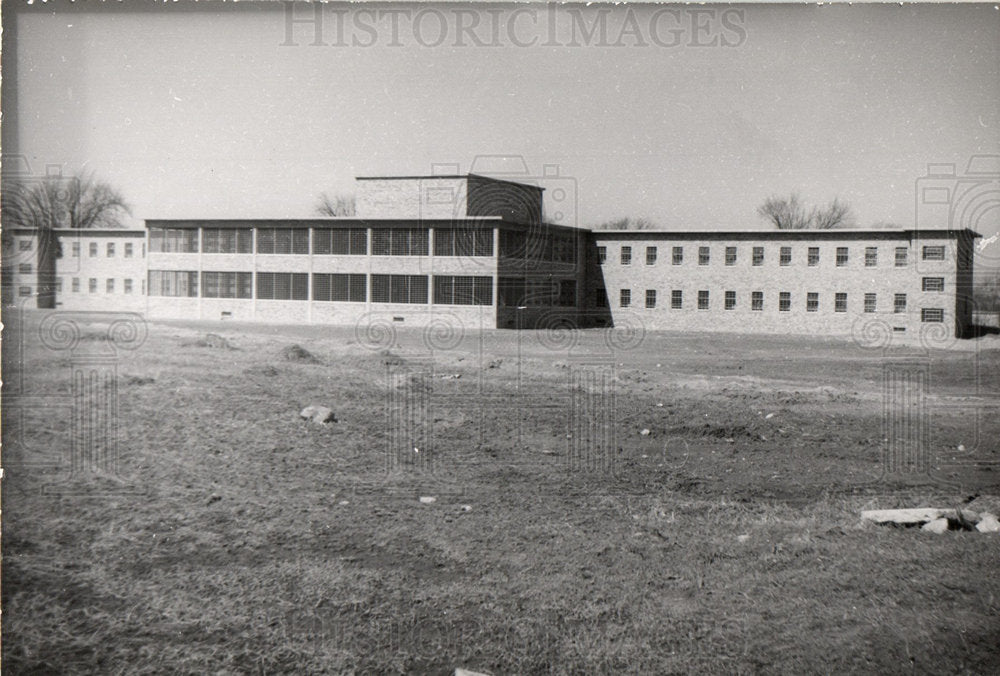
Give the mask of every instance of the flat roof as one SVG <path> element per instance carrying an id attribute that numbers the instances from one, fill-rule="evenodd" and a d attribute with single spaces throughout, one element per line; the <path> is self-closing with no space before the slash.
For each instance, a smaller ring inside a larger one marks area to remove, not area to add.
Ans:
<path id="1" fill-rule="evenodd" d="M 87 228 L 58 228 L 53 231 L 62 236 L 72 235 L 81 236 L 125 236 L 132 237 L 145 236 L 146 229 L 108 228 L 97 229 Z M 20 235 L 37 233 L 37 228 L 16 227 L 7 229 L 11 233 Z"/>
<path id="2" fill-rule="evenodd" d="M 918 229 L 888 228 L 848 229 L 839 229 L 739 230 L 672 230 L 656 229 L 642 230 L 632 229 L 626 230 L 590 229 L 593 234 L 602 237 L 643 237 L 650 236 L 656 238 L 753 238 L 771 239 L 802 238 L 814 239 L 819 238 L 869 237 L 876 238 L 935 236 L 957 237 L 962 236 L 981 237 L 982 235 L 970 229 Z"/>
<path id="3" fill-rule="evenodd" d="M 277 228 L 332 227 L 336 228 L 369 227 L 411 228 L 415 227 L 444 229 L 448 228 L 493 227 L 521 230 L 536 228 L 587 232 L 586 229 L 556 224 L 529 224 L 508 220 L 498 216 L 476 216 L 452 219 L 415 219 L 338 217 L 307 219 L 149 219 L 145 221 L 147 228 L 176 228 L 180 229 L 206 227 L 264 227 Z"/>
<path id="4" fill-rule="evenodd" d="M 504 179 L 487 176 L 479 174 L 470 173 L 468 174 L 421 175 L 395 176 L 356 176 L 355 179 L 360 181 L 367 180 L 422 180 L 445 179 L 465 179 L 472 178 L 486 180 L 501 183 L 506 183 L 522 187 L 533 188 L 539 191 L 544 191 L 545 187 L 524 183 L 509 179 Z"/>

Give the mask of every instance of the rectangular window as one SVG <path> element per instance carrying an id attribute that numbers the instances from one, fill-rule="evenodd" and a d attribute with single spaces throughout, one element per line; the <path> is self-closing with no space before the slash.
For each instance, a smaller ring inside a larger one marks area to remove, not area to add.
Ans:
<path id="1" fill-rule="evenodd" d="M 864 313 L 872 313 L 876 312 L 876 308 L 877 296 L 875 293 L 866 293 L 864 296 Z"/>
<path id="2" fill-rule="evenodd" d="M 945 247 L 942 245 L 935 245 L 931 246 L 924 246 L 922 250 L 922 257 L 924 261 L 928 260 L 941 261 L 945 260 Z"/>
<path id="3" fill-rule="evenodd" d="M 19 286 L 19 296 L 24 297 L 28 297 L 32 295 L 32 288 L 29 286 Z"/>
<path id="4" fill-rule="evenodd" d="M 779 261 L 780 266 L 787 266 L 791 265 L 792 251 L 791 247 L 787 246 L 783 246 L 780 248 Z"/>
<path id="5" fill-rule="evenodd" d="M 697 300 L 697 306 L 699 310 L 709 310 L 709 290 L 699 290 Z"/>
<path id="6" fill-rule="evenodd" d="M 752 266 L 759 266 L 763 265 L 764 259 L 764 247 L 760 246 L 754 246 L 752 254 Z"/>
<path id="7" fill-rule="evenodd" d="M 115 253 L 115 245 L 112 241 L 106 244 L 106 257 L 114 257 Z"/>
<path id="8" fill-rule="evenodd" d="M 185 297 L 198 297 L 198 273 L 194 271 L 149 270 L 148 274 L 149 284 L 149 295 L 154 296 Z"/>
<path id="9" fill-rule="evenodd" d="M 939 323 L 944 321 L 944 313 L 943 309 L 937 308 L 923 308 L 921 311 L 921 322 L 930 322 Z"/>
<path id="10" fill-rule="evenodd" d="M 727 310 L 731 310 L 735 308 L 736 304 L 736 291 L 725 291 L 724 302 L 724 308 Z"/>
<path id="11" fill-rule="evenodd" d="M 683 305 L 683 290 L 672 290 L 671 295 L 671 309 L 682 309 Z"/>
<path id="12" fill-rule="evenodd" d="M 907 306 L 907 295 L 904 293 L 898 293 L 894 295 L 894 313 L 905 313 Z"/>
<path id="13" fill-rule="evenodd" d="M 203 228 L 202 233 L 202 253 L 220 254 L 251 253 L 252 249 L 253 230 L 249 228 Z"/>
<path id="14" fill-rule="evenodd" d="M 672 265 L 681 265 L 683 262 L 683 246 L 674 246 L 672 249 Z"/>
<path id="15" fill-rule="evenodd" d="M 106 293 L 114 293 L 115 287 L 115 280 L 112 278 L 108 278 L 106 281 Z"/>
<path id="16" fill-rule="evenodd" d="M 434 228 L 434 256 L 493 256 L 493 229 L 487 229 L 471 230 L 467 229 L 442 229 Z"/>
<path id="17" fill-rule="evenodd" d="M 820 257 L 820 247 L 808 247 L 808 266 L 814 267 L 819 265 Z"/>
<path id="18" fill-rule="evenodd" d="M 80 279 L 74 276 L 71 283 L 71 290 L 74 292 L 80 292 Z"/>
<path id="19" fill-rule="evenodd" d="M 699 247 L 698 260 L 698 264 L 704 266 L 710 264 L 710 247 L 706 246 Z"/>
<path id="20" fill-rule="evenodd" d="M 842 313 L 847 311 L 847 293 L 837 292 L 835 295 L 835 312 Z"/>
<path id="21" fill-rule="evenodd" d="M 876 267 L 878 263 L 878 247 L 866 247 L 865 252 L 865 267 Z"/>
<path id="22" fill-rule="evenodd" d="M 313 253 L 317 255 L 367 255 L 367 230 L 363 228 L 341 228 L 337 229 L 323 228 L 317 228 L 312 231 L 313 243 Z"/>
<path id="23" fill-rule="evenodd" d="M 256 228 L 257 254 L 309 254 L 309 228 Z"/>
<path id="24" fill-rule="evenodd" d="M 372 230 L 372 255 L 387 256 L 426 256 L 429 252 L 429 242 L 428 237 L 429 229 L 400 229 L 378 228 Z"/>
<path id="25" fill-rule="evenodd" d="M 516 307 L 525 305 L 526 285 L 526 281 L 522 278 L 510 278 L 502 277 L 498 279 L 498 302 L 500 306 L 509 307 Z"/>
<path id="26" fill-rule="evenodd" d="M 202 297 L 209 298 L 252 298 L 252 272 L 212 272 L 204 271 L 202 275 Z"/>
<path id="27" fill-rule="evenodd" d="M 18 270 L 19 274 L 31 274 L 32 270 L 32 264 L 28 263 L 22 263 L 18 265 Z"/>
<path id="28" fill-rule="evenodd" d="M 817 312 L 819 305 L 819 294 L 816 292 L 807 292 L 806 312 Z"/>
<path id="29" fill-rule="evenodd" d="M 895 267 L 906 267 L 908 260 L 908 251 L 907 247 L 895 247 Z"/>
<path id="30" fill-rule="evenodd" d="M 601 288 L 596 290 L 595 295 L 595 303 L 596 307 L 604 308 L 608 308 L 608 298 L 606 290 L 607 289 Z"/>
<path id="31" fill-rule="evenodd" d="M 620 289 L 620 307 L 629 307 L 631 302 L 631 293 L 630 289 Z"/>
<path id="32" fill-rule="evenodd" d="M 736 264 L 737 260 L 737 247 L 733 246 L 727 246 L 725 250 L 725 266 L 732 266 Z"/>
<path id="33" fill-rule="evenodd" d="M 98 254 L 98 246 L 96 242 L 91 242 L 89 245 L 89 257 L 96 257 Z"/>
<path id="34" fill-rule="evenodd" d="M 451 305 L 492 305 L 492 277 L 486 276 L 449 276 L 435 275 L 433 279 L 434 285 L 434 293 L 433 300 L 434 304 Z"/>
<path id="35" fill-rule="evenodd" d="M 133 290 L 133 280 L 129 278 L 123 280 L 123 292 L 126 294 L 132 294 Z"/>
<path id="36" fill-rule="evenodd" d="M 646 265 L 655 265 L 657 258 L 657 247 L 653 246 L 648 246 L 650 247 L 646 247 Z"/>
<path id="37" fill-rule="evenodd" d="M 89 293 L 97 293 L 98 281 L 96 278 L 89 278 L 88 283 L 88 287 Z"/>
<path id="38" fill-rule="evenodd" d="M 309 288 L 308 273 L 275 273 L 257 272 L 256 277 L 257 298 L 272 300 L 308 300 Z"/>
<path id="39" fill-rule="evenodd" d="M 779 312 L 789 312 L 791 308 L 791 292 L 779 292 Z"/>
<path id="40" fill-rule="evenodd" d="M 132 258 L 134 251 L 132 243 L 125 243 L 124 248 L 124 258 Z"/>
<path id="41" fill-rule="evenodd" d="M 606 262 L 607 254 L 607 248 L 604 246 L 597 247 L 598 261 L 599 264 L 602 264 Z"/>
<path id="42" fill-rule="evenodd" d="M 344 273 L 324 274 L 314 273 L 313 278 L 313 300 L 327 302 L 365 302 L 367 291 L 367 276 L 362 273 Z"/>
<path id="43" fill-rule="evenodd" d="M 621 265 L 627 265 L 631 264 L 632 250 L 630 246 L 622 246 L 620 250 L 620 261 Z"/>
<path id="44" fill-rule="evenodd" d="M 63 281 L 61 277 L 57 277 L 55 281 L 56 285 L 55 289 L 57 293 L 61 293 L 63 290 Z"/>
<path id="45" fill-rule="evenodd" d="M 162 228 L 150 228 L 149 233 L 150 251 L 168 253 L 174 252 L 185 253 L 198 253 L 198 230 L 194 229 Z"/>
<path id="46" fill-rule="evenodd" d="M 19 242 L 19 251 L 25 252 L 27 251 L 31 251 L 32 247 L 32 240 L 28 239 L 20 239 Z"/>
<path id="47" fill-rule="evenodd" d="M 424 275 L 398 275 L 372 274 L 371 279 L 371 302 L 386 303 L 415 304 L 427 304 L 429 299 L 428 286 L 428 277 Z"/>
<path id="48" fill-rule="evenodd" d="M 646 290 L 645 304 L 646 308 L 656 308 L 656 298 L 657 294 L 656 290 Z"/>
<path id="49" fill-rule="evenodd" d="M 922 280 L 922 291 L 939 292 L 944 290 L 944 277 L 924 277 Z"/>
<path id="50" fill-rule="evenodd" d="M 80 243 L 75 241 L 72 245 L 72 257 L 79 257 L 80 255 Z"/>
<path id="51" fill-rule="evenodd" d="M 763 292 L 759 291 L 753 291 L 751 297 L 751 307 L 752 311 L 762 311 L 764 306 L 764 296 Z"/>
<path id="52" fill-rule="evenodd" d="M 846 266 L 848 263 L 849 254 L 848 247 L 837 247 L 836 252 L 836 266 L 841 267 Z"/>

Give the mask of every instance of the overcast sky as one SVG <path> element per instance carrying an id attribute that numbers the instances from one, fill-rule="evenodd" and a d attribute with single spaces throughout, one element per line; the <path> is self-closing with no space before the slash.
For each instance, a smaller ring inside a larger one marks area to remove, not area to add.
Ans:
<path id="1" fill-rule="evenodd" d="M 621 215 L 648 216 L 665 228 L 763 228 L 754 208 L 769 194 L 798 190 L 809 203 L 841 197 L 851 202 L 863 227 L 885 220 L 909 227 L 914 223 L 915 183 L 932 163 L 955 163 L 961 172 L 972 155 L 1000 153 L 1000 14 L 994 6 L 717 7 L 699 15 L 697 6 L 666 13 L 649 6 L 531 8 L 431 5 L 432 12 L 385 12 L 389 5 L 325 6 L 316 24 L 311 8 L 302 7 L 290 18 L 282 6 L 264 9 L 243 3 L 210 9 L 161 3 L 144 12 L 107 6 L 77 10 L 51 4 L 5 15 L 5 40 L 13 25 L 16 36 L 15 112 L 4 99 L 5 125 L 14 111 L 16 130 L 6 130 L 4 154 L 23 153 L 37 172 L 55 163 L 70 172 L 86 167 L 119 187 L 133 206 L 136 218 L 309 216 L 319 191 L 351 192 L 355 175 L 429 174 L 434 164 L 456 164 L 467 172 L 478 155 L 522 156 L 530 177 L 556 164 L 565 187 L 577 190 L 576 221 L 587 226 Z M 987 210 L 977 225 L 986 235 L 998 231 L 999 206 Z"/>

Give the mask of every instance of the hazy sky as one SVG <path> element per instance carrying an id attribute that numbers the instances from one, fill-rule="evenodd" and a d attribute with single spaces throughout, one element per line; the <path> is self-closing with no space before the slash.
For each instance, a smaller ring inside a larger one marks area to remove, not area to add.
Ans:
<path id="1" fill-rule="evenodd" d="M 578 223 L 588 226 L 619 215 L 648 216 L 665 228 L 762 228 L 754 208 L 769 194 L 798 190 L 811 203 L 842 196 L 853 205 L 863 227 L 884 220 L 912 226 L 915 208 L 914 183 L 932 163 L 956 163 L 962 171 L 971 155 L 1000 153 L 1000 14 L 994 6 L 741 6 L 659 12 L 652 6 L 562 7 L 550 13 L 543 7 L 433 5 L 418 18 L 416 6 L 394 14 L 390 5 L 325 6 L 319 17 L 321 46 L 314 46 L 316 23 L 289 23 L 285 7 L 155 5 L 133 12 L 110 6 L 76 9 L 51 3 L 5 14 L 5 40 L 13 27 L 16 37 L 16 112 L 5 98 L 5 125 L 15 111 L 16 136 L 6 129 L 4 153 L 26 154 L 36 172 L 57 163 L 70 173 L 84 166 L 119 187 L 133 206 L 136 219 L 195 217 L 308 217 L 319 191 L 351 191 L 355 175 L 430 173 L 433 163 L 456 163 L 464 173 L 480 155 L 523 156 L 531 176 L 552 164 L 577 192 Z M 979 230 L 997 232 L 999 205 L 980 218 Z M 300 7 L 293 18 L 313 19 L 312 8 Z M 606 38 L 599 30 L 598 12 L 605 12 Z"/>

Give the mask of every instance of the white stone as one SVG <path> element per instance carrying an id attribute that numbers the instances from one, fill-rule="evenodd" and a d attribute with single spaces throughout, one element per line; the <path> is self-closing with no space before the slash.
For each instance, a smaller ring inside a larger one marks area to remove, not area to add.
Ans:
<path id="1" fill-rule="evenodd" d="M 929 522 L 944 517 L 948 510 L 924 507 L 924 508 L 877 510 L 869 510 L 861 512 L 861 518 L 879 523 L 916 524 Z"/>
<path id="2" fill-rule="evenodd" d="M 1000 532 L 1000 522 L 995 515 L 988 513 L 983 513 L 979 521 L 976 526 L 976 530 L 983 533 L 995 533 Z"/>
<path id="3" fill-rule="evenodd" d="M 324 424 L 330 422 L 336 422 L 336 418 L 333 412 L 330 408 L 323 406 L 309 405 L 300 412 L 300 417 L 304 419 L 308 419 L 317 424 Z"/>
<path id="4" fill-rule="evenodd" d="M 648 436 L 652 433 L 651 432 L 648 428 L 645 428 L 639 433 L 643 436 Z"/>
<path id="5" fill-rule="evenodd" d="M 419 499 L 420 502 L 424 504 L 432 504 L 436 502 L 436 497 L 430 496 L 421 496 Z"/>
<path id="6" fill-rule="evenodd" d="M 923 530 L 940 534 L 946 532 L 948 529 L 948 518 L 938 518 L 924 524 L 921 528 Z"/>
<path id="7" fill-rule="evenodd" d="M 483 672 L 479 672 L 468 670 L 461 668 L 456 668 L 453 676 L 491 676 Z"/>

